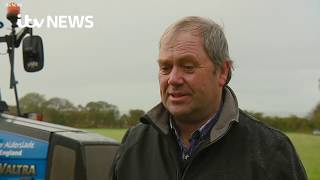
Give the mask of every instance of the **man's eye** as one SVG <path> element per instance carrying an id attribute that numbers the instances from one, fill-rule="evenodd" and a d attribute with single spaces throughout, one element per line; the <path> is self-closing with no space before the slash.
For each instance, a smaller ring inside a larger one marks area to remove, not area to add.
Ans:
<path id="1" fill-rule="evenodd" d="M 189 73 L 193 73 L 195 69 L 195 66 L 191 65 L 184 65 L 183 67 L 185 72 Z"/>
<path id="2" fill-rule="evenodd" d="M 169 74 L 171 70 L 171 67 L 169 66 L 160 66 L 160 73 L 163 74 Z"/>

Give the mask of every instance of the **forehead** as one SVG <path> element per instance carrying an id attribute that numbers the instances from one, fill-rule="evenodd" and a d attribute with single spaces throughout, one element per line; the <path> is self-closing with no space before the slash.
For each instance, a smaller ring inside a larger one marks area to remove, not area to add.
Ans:
<path id="1" fill-rule="evenodd" d="M 207 54 L 205 50 L 204 51 L 203 40 L 199 33 L 187 32 L 178 32 L 176 33 L 169 33 L 163 37 L 161 41 L 161 45 L 159 51 L 159 60 L 173 59 L 178 58 L 181 56 L 194 56 L 197 58 L 205 58 L 202 56 L 207 56 Z"/>
<path id="2" fill-rule="evenodd" d="M 190 43 L 190 42 L 198 44 L 200 46 L 202 46 L 203 42 L 203 40 L 199 30 L 172 30 L 163 35 L 161 39 L 160 46 L 160 50 L 161 48 L 163 49 L 172 48 L 183 43 Z"/>

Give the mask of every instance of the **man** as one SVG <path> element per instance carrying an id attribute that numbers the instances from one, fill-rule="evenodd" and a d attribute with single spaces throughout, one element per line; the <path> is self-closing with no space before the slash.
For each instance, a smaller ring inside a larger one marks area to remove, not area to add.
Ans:
<path id="1" fill-rule="evenodd" d="M 127 131 L 118 153 L 115 158 L 112 177 L 115 180 L 171 180 L 175 179 L 192 180 L 297 180 L 303 180 L 307 179 L 304 168 L 290 140 L 282 133 L 269 127 L 249 116 L 239 109 L 235 95 L 227 84 L 231 77 L 232 62 L 229 55 L 227 42 L 221 27 L 211 20 L 199 17 L 186 17 L 170 26 L 163 35 L 160 41 L 159 60 L 158 58 L 161 102 L 141 118 L 141 123 Z"/>

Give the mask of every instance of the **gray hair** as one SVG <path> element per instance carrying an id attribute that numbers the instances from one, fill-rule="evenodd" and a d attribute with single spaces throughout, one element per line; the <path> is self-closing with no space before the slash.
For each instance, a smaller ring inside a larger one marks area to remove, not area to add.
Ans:
<path id="1" fill-rule="evenodd" d="M 227 84 L 231 78 L 231 69 L 233 69 L 232 62 L 229 55 L 228 44 L 222 28 L 221 26 L 220 26 L 212 20 L 208 18 L 198 17 L 194 16 L 190 16 L 184 18 L 180 20 L 168 27 L 164 34 L 162 35 L 160 40 L 159 47 L 161 47 L 161 43 L 165 36 L 169 34 L 174 34 L 178 32 L 185 31 L 190 32 L 195 35 L 200 35 L 203 39 L 204 44 L 204 48 L 213 64 L 222 69 L 223 62 L 228 61 L 230 65 L 230 68 L 227 82 L 225 83 Z"/>

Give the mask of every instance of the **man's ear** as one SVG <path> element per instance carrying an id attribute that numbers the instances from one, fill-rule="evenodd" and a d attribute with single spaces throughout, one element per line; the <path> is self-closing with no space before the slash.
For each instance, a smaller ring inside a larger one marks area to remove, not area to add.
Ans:
<path id="1" fill-rule="evenodd" d="M 224 61 L 220 69 L 220 72 L 218 82 L 221 87 L 225 86 L 229 81 L 231 77 L 229 76 L 231 76 L 230 63 L 229 61 Z"/>

